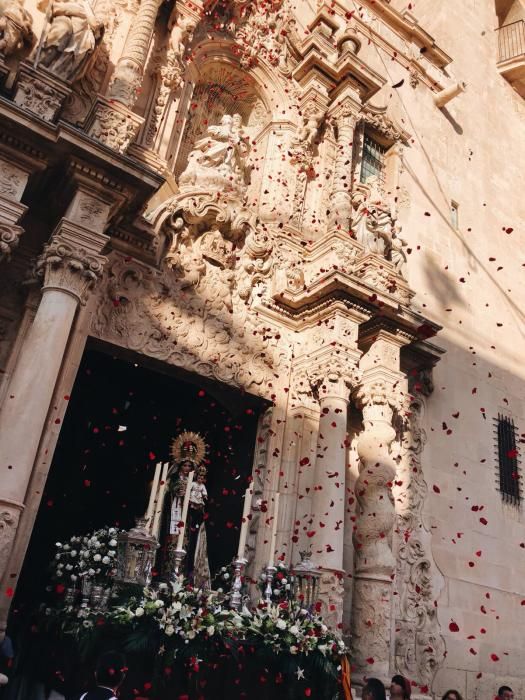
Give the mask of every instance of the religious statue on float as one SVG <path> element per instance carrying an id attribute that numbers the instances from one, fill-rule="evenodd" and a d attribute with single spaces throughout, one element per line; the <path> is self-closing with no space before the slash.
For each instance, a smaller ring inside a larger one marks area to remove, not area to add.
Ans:
<path id="1" fill-rule="evenodd" d="M 183 574 L 198 588 L 207 589 L 211 588 L 211 577 L 208 558 L 205 518 L 205 510 L 208 497 L 206 486 L 207 469 L 204 463 L 207 447 L 203 439 L 198 433 L 185 431 L 173 440 L 171 450 L 172 464 L 157 465 L 146 519 L 149 521 L 152 535 L 156 537 L 161 546 L 161 574 L 164 579 L 171 580 L 179 574 Z"/>

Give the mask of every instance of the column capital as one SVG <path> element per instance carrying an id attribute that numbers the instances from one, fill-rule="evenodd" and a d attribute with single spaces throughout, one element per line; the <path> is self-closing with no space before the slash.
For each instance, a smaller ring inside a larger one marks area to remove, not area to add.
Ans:
<path id="1" fill-rule="evenodd" d="M 362 379 L 362 373 L 357 364 L 357 357 L 340 349 L 339 351 L 329 352 L 312 359 L 312 365 L 307 371 L 308 378 L 313 393 L 319 401 L 328 398 L 335 398 L 349 401 L 350 394 Z"/>
<path id="2" fill-rule="evenodd" d="M 43 289 L 57 289 L 76 297 L 81 303 L 85 302 L 90 291 L 102 275 L 103 268 L 108 259 L 99 253 L 109 239 L 106 235 L 96 233 L 68 220 L 63 219 L 44 248 L 35 265 L 35 277 L 43 279 Z"/>

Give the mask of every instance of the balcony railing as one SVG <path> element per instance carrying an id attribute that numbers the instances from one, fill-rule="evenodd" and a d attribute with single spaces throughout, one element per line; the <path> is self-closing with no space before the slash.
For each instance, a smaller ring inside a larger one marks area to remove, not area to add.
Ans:
<path id="1" fill-rule="evenodd" d="M 514 22 L 503 26 L 498 29 L 498 34 L 499 63 L 525 54 L 525 20 L 518 20 Z"/>

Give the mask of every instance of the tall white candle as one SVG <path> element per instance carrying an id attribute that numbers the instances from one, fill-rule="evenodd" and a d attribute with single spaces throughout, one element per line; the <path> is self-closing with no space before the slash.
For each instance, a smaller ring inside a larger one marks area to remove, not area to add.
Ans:
<path id="1" fill-rule="evenodd" d="M 158 482 L 157 494 L 154 506 L 154 517 L 151 529 L 152 535 L 158 538 L 160 527 L 161 525 L 160 520 L 164 503 L 165 493 L 167 489 L 167 476 L 169 464 L 168 463 L 164 463 L 161 474 L 159 484 Z"/>
<path id="2" fill-rule="evenodd" d="M 273 516 L 272 531 L 271 540 L 270 557 L 270 561 L 269 566 L 273 567 L 276 548 L 277 530 L 279 507 L 279 499 L 280 495 L 278 491 L 274 496 L 274 505 Z"/>
<path id="3" fill-rule="evenodd" d="M 249 528 L 249 517 L 253 492 L 253 487 L 249 486 L 245 491 L 243 512 L 238 546 L 237 559 L 243 559 L 244 555 L 247 536 Z"/>
<path id="4" fill-rule="evenodd" d="M 184 537 L 186 528 L 189 505 L 191 490 L 192 485 L 194 477 L 194 473 L 192 470 L 188 475 L 188 477 L 186 485 L 186 489 L 184 497 L 182 513 L 182 527 L 180 528 L 177 543 L 177 550 L 183 550 Z"/>
<path id="5" fill-rule="evenodd" d="M 145 516 L 147 523 L 148 528 L 150 526 L 154 508 L 154 504 L 157 494 L 158 484 L 160 476 L 161 467 L 161 463 L 159 461 L 156 465 L 155 470 L 154 477 L 150 493 L 149 501 Z"/>

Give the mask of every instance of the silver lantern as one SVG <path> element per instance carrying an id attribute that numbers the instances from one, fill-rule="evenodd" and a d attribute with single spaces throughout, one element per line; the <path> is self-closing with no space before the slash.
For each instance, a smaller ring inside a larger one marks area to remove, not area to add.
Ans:
<path id="1" fill-rule="evenodd" d="M 145 519 L 139 518 L 136 522 L 136 526 L 130 530 L 118 534 L 118 552 L 116 581 L 120 583 L 133 584 L 147 587 L 151 581 L 151 574 L 155 559 L 156 551 L 159 546 L 158 540 L 147 531 Z"/>
<path id="2" fill-rule="evenodd" d="M 316 566 L 311 560 L 311 551 L 300 552 L 301 560 L 291 571 L 294 578 L 294 591 L 296 599 L 300 600 L 303 606 L 310 610 L 318 600 L 320 579 L 323 571 Z"/>

